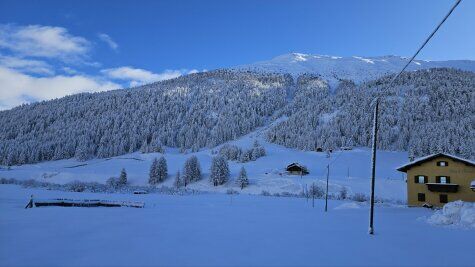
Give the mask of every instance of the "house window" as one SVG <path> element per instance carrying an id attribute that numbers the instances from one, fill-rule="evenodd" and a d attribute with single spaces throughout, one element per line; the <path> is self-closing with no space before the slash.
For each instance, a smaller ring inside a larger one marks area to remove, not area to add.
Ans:
<path id="1" fill-rule="evenodd" d="M 448 203 L 448 196 L 446 194 L 442 194 L 438 197 L 440 198 L 440 203 Z"/>
<path id="2" fill-rule="evenodd" d="M 451 183 L 450 182 L 450 177 L 446 176 L 437 176 L 436 179 L 436 183 L 447 184 Z"/>
<path id="3" fill-rule="evenodd" d="M 427 183 L 427 176 L 422 175 L 418 175 L 416 176 L 415 177 L 415 183 L 422 184 Z"/>
<path id="4" fill-rule="evenodd" d="M 438 161 L 437 164 L 437 166 L 445 167 L 448 166 L 448 162 L 446 161 Z"/>
<path id="5" fill-rule="evenodd" d="M 423 193 L 418 193 L 418 201 L 420 202 L 424 202 L 425 200 L 425 194 Z"/>

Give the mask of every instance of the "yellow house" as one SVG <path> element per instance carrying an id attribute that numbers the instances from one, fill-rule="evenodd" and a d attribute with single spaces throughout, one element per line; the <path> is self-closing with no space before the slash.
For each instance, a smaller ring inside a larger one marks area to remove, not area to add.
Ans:
<path id="1" fill-rule="evenodd" d="M 443 153 L 438 153 L 417 159 L 396 169 L 399 171 L 405 172 L 407 176 L 407 201 L 409 206 L 443 206 L 445 203 L 458 200 L 475 202 L 475 162 L 455 156 Z"/>

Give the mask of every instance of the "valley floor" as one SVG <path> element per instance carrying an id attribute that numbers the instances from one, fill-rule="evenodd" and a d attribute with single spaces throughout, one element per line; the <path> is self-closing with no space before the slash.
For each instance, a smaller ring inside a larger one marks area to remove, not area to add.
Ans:
<path id="1" fill-rule="evenodd" d="M 367 235 L 368 205 L 342 201 L 330 200 L 328 213 L 323 212 L 324 201 L 318 199 L 314 208 L 305 199 L 268 197 L 247 195 L 205 194 L 183 196 L 152 194 L 145 195 L 78 193 L 22 188 L 16 185 L 0 185 L 0 266 L 18 266 L 22 265 L 45 266 L 95 266 L 99 265 L 120 266 L 315 266 L 342 265 L 365 266 L 437 266 L 473 266 L 473 243 L 475 231 L 430 225 L 425 220 L 433 211 L 420 208 L 407 208 L 403 206 L 377 206 L 375 221 L 376 236 Z M 144 209 L 124 208 L 75 208 L 51 207 L 23 209 L 32 193 L 36 198 L 56 198 L 120 200 L 144 201 L 146 205 Z"/>
<path id="2" fill-rule="evenodd" d="M 256 160 L 244 163 L 229 161 L 231 175 L 230 180 L 223 186 L 213 187 L 209 181 L 209 171 L 213 154 L 211 150 L 206 149 L 199 152 L 186 154 L 178 153 L 177 149 L 169 148 L 163 155 L 167 161 L 169 178 L 159 185 L 172 187 L 176 171 L 182 171 L 184 163 L 189 156 L 194 155 L 198 157 L 202 171 L 202 180 L 189 185 L 187 188 L 202 191 L 225 192 L 229 189 L 240 190 L 235 181 L 241 166 L 245 167 L 251 184 L 241 192 L 247 194 L 261 194 L 263 190 L 273 193 L 282 193 L 287 192 L 298 195 L 306 187 L 313 183 L 321 187 L 325 186 L 327 166 L 330 162 L 329 192 L 337 195 L 342 188 L 346 187 L 350 196 L 358 192 L 369 196 L 370 182 L 371 152 L 368 148 L 358 148 L 348 151 L 335 151 L 328 159 L 325 152 L 311 152 L 292 149 L 266 142 L 258 131 L 228 143 L 245 149 L 250 148 L 256 139 L 265 147 L 267 155 Z M 13 166 L 8 171 L 6 167 L 0 168 L 0 178 L 13 178 L 21 180 L 34 179 L 39 181 L 63 184 L 74 181 L 93 182 L 105 183 L 107 179 L 113 176 L 117 177 L 123 167 L 127 171 L 129 185 L 147 185 L 149 170 L 154 158 L 162 156 L 160 153 L 143 154 L 138 152 L 107 159 L 94 159 L 83 162 L 73 159 L 53 161 L 17 166 Z M 408 161 L 407 152 L 378 151 L 376 193 L 376 197 L 406 202 L 406 185 L 404 175 L 395 169 Z M 311 174 L 302 177 L 286 174 L 285 167 L 294 162 L 306 165 Z"/>

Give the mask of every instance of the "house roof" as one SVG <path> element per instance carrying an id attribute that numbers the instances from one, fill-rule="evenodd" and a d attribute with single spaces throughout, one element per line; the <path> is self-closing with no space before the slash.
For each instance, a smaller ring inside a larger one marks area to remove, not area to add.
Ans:
<path id="1" fill-rule="evenodd" d="M 445 153 L 435 153 L 437 154 L 433 154 L 415 159 L 415 160 L 408 163 L 397 168 L 398 171 L 405 172 L 409 169 L 416 165 L 419 165 L 423 163 L 439 157 L 446 157 L 451 159 L 455 161 L 461 162 L 468 165 L 473 166 L 475 167 L 475 162 L 470 160 L 466 159 L 460 157 Z"/>
<path id="2" fill-rule="evenodd" d="M 294 166 L 302 168 L 306 168 L 306 167 L 298 163 L 292 163 L 288 165 L 287 168 L 293 167 Z"/>
<path id="3" fill-rule="evenodd" d="M 289 164 L 286 168 L 287 172 L 288 171 L 293 168 L 297 168 L 304 172 L 304 173 L 308 173 L 307 167 L 298 163 L 291 163 L 293 164 Z"/>

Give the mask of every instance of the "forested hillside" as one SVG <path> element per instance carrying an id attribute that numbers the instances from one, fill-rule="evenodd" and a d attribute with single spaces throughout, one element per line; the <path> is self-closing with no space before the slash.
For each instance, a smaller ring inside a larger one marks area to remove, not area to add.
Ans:
<path id="1" fill-rule="evenodd" d="M 80 94 L 49 101 L 18 107 L 11 110 L 0 112 L 0 164 L 21 164 L 46 160 L 76 157 L 83 159 L 94 157 L 109 157 L 139 150 L 150 152 L 161 150 L 162 145 L 196 150 L 204 146 L 212 147 L 245 134 L 264 124 L 267 118 L 286 104 L 287 89 L 291 87 L 292 81 L 289 75 L 273 75 L 221 70 L 188 75 L 175 79 L 131 89 L 91 94 Z"/>
<path id="2" fill-rule="evenodd" d="M 381 96 L 381 126 L 379 148 L 393 150 L 409 150 L 416 156 L 438 151 L 443 151 L 475 159 L 475 73 L 449 69 L 432 69 L 404 73 L 392 88 L 388 88 L 390 77 L 357 85 L 350 81 L 342 81 L 335 90 L 330 90 L 326 81 L 315 75 L 302 75 L 294 81 L 290 75 L 223 70 L 192 74 L 175 79 L 130 89 L 91 94 L 80 94 L 49 101 L 22 106 L 0 113 L 0 164 L 12 165 L 75 157 L 82 159 L 110 157 L 140 150 L 146 152 L 159 151 L 165 146 L 196 150 L 203 147 L 212 147 L 250 132 L 259 127 L 278 119 L 267 131 L 268 140 L 275 143 L 305 150 L 336 148 L 343 146 L 369 146 L 372 116 L 372 102 L 375 96 Z"/>
<path id="3" fill-rule="evenodd" d="M 380 117 L 379 148 L 390 150 L 409 150 L 410 154 L 417 156 L 443 151 L 469 158 L 475 158 L 475 73 L 449 69 L 431 69 L 404 73 L 391 88 L 387 87 L 392 76 L 386 77 L 357 86 L 350 81 L 341 82 L 335 93 L 330 93 L 328 86 L 317 77 L 302 76 L 298 79 L 294 100 L 275 116 L 284 116 L 288 118 L 268 131 L 268 140 L 289 147 L 310 150 L 320 147 L 324 149 L 346 146 L 370 146 L 374 97 L 381 96 Z"/>

